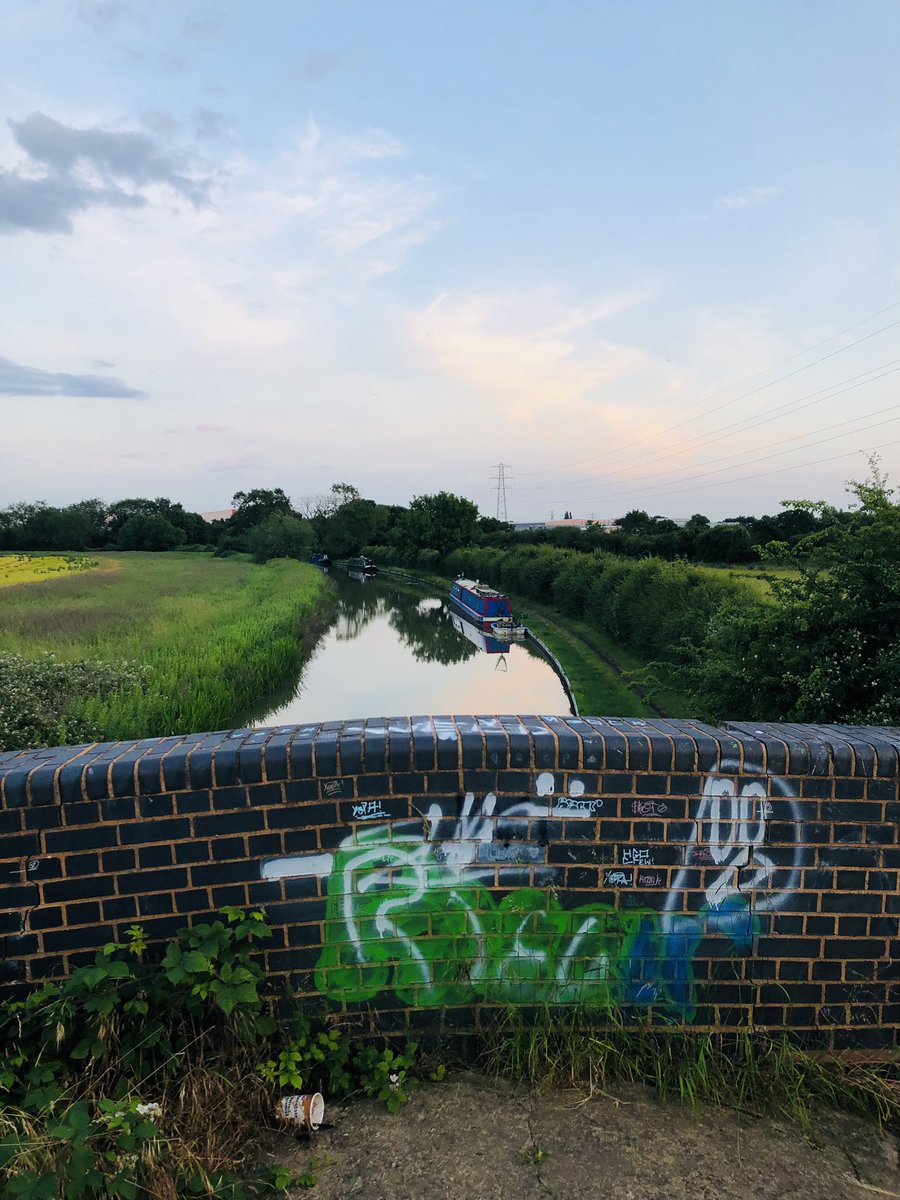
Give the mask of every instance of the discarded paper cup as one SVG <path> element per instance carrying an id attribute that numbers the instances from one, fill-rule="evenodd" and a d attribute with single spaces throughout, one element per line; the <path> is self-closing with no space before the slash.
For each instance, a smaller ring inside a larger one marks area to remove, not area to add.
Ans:
<path id="1" fill-rule="evenodd" d="M 296 1125 L 302 1129 L 310 1131 L 317 1131 L 322 1123 L 325 1109 L 323 1096 L 319 1093 L 313 1094 L 293 1095 L 282 1097 L 278 1103 L 276 1112 L 281 1119 Z"/>

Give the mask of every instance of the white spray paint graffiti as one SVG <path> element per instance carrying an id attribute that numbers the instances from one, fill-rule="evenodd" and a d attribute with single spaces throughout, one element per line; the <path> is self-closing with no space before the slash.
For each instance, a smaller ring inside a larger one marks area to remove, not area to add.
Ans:
<path id="1" fill-rule="evenodd" d="M 799 816 L 786 783 L 771 777 L 770 787 L 789 803 L 784 823 L 796 830 L 793 846 L 780 848 L 781 865 L 766 847 L 766 821 L 773 814 L 764 776 L 738 776 L 735 765 L 726 763 L 720 773 L 707 774 L 681 861 L 667 888 L 664 871 L 626 869 L 654 867 L 654 847 L 621 846 L 619 864 L 603 871 L 606 888 L 667 890 L 662 905 L 621 907 L 599 902 L 564 909 L 551 886 L 560 869 L 548 863 L 537 823 L 549 818 L 592 819 L 603 810 L 603 798 L 586 796 L 584 781 L 571 777 L 563 795 L 550 771 L 537 775 L 533 797 L 507 802 L 492 792 L 480 799 L 467 792 L 456 815 L 448 816 L 438 801 L 430 804 L 421 821 L 391 820 L 380 801 L 353 802 L 349 812 L 357 827 L 332 853 L 266 861 L 262 876 L 269 879 L 329 875 L 326 939 L 317 974 L 320 990 L 336 998 L 366 1000 L 388 986 L 410 1004 L 461 1003 L 480 997 L 517 1001 L 669 1004 L 689 1020 L 695 1008 L 692 958 L 702 936 L 726 933 L 735 946 L 748 946 L 757 911 L 772 911 L 798 883 L 800 866 Z M 706 862 L 701 911 L 684 912 L 684 896 L 696 892 L 696 863 Z M 671 804 L 654 798 L 631 801 L 633 816 L 663 816 Z M 494 884 L 517 888 L 497 904 Z"/>

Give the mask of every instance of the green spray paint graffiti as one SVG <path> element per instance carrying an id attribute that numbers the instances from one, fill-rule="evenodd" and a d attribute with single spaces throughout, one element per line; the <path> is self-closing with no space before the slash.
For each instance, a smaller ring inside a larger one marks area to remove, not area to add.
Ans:
<path id="1" fill-rule="evenodd" d="M 486 887 L 462 879 L 460 871 L 439 858 L 433 844 L 381 828 L 363 830 L 338 850 L 329 876 L 325 941 L 316 972 L 316 988 L 331 999 L 363 1003 L 389 988 L 405 1006 L 461 1005 L 473 1002 L 575 1004 L 599 1008 L 627 1004 L 653 1005 L 678 1011 L 683 1019 L 691 1020 L 696 1007 L 691 962 L 699 940 L 706 932 L 727 933 L 735 943 L 752 935 L 752 924 L 744 903 L 717 908 L 712 929 L 708 913 L 678 917 L 645 909 L 618 910 L 600 902 L 564 909 L 552 888 L 521 887 L 498 901 Z"/>
<path id="2" fill-rule="evenodd" d="M 608 810 L 654 822 L 667 816 L 669 800 L 586 795 L 583 781 L 569 777 L 564 795 L 549 771 L 537 776 L 532 797 L 463 796 L 460 810 L 447 814 L 444 803 L 432 800 L 422 820 L 392 819 L 379 801 L 352 802 L 351 831 L 334 852 L 270 859 L 262 865 L 263 879 L 328 876 L 324 937 L 315 975 L 318 991 L 337 1002 L 365 1002 L 388 990 L 407 1006 L 465 1005 L 474 1002 L 655 1006 L 690 1022 L 696 1014 L 695 959 L 704 940 L 703 960 L 746 957 L 761 924 L 798 885 L 804 851 L 799 814 L 789 782 L 761 773 L 741 774 L 737 763 L 723 761 L 720 772 L 707 775 L 692 807 L 688 836 L 679 822 L 675 841 L 648 836 L 646 845 L 619 844 L 600 884 L 615 903 L 571 904 L 581 894 L 557 890 L 569 876 L 548 859 L 547 821 L 566 821 L 570 862 L 598 861 L 587 847 L 598 844 L 572 829 Z M 777 845 L 767 845 L 766 823 L 773 810 L 771 797 L 780 805 Z"/>

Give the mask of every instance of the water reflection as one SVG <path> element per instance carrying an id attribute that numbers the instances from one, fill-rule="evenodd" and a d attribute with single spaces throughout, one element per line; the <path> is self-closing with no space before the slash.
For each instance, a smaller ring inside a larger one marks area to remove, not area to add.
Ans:
<path id="1" fill-rule="evenodd" d="M 484 633 L 450 608 L 449 601 L 435 592 L 409 587 L 383 576 L 355 579 L 340 570 L 330 573 L 339 598 L 337 616 L 294 685 L 260 703 L 248 717 L 248 723 L 262 725 L 429 712 L 534 712 L 567 714 L 570 710 L 562 685 L 548 663 L 527 645 L 509 644 Z"/>

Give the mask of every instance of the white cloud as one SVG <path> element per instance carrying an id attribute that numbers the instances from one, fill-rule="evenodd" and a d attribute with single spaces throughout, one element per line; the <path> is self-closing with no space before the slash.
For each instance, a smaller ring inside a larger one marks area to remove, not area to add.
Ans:
<path id="1" fill-rule="evenodd" d="M 719 197 L 714 201 L 716 209 L 723 211 L 732 211 L 765 206 L 781 194 L 783 188 L 776 186 L 750 186 L 738 193 Z"/>

